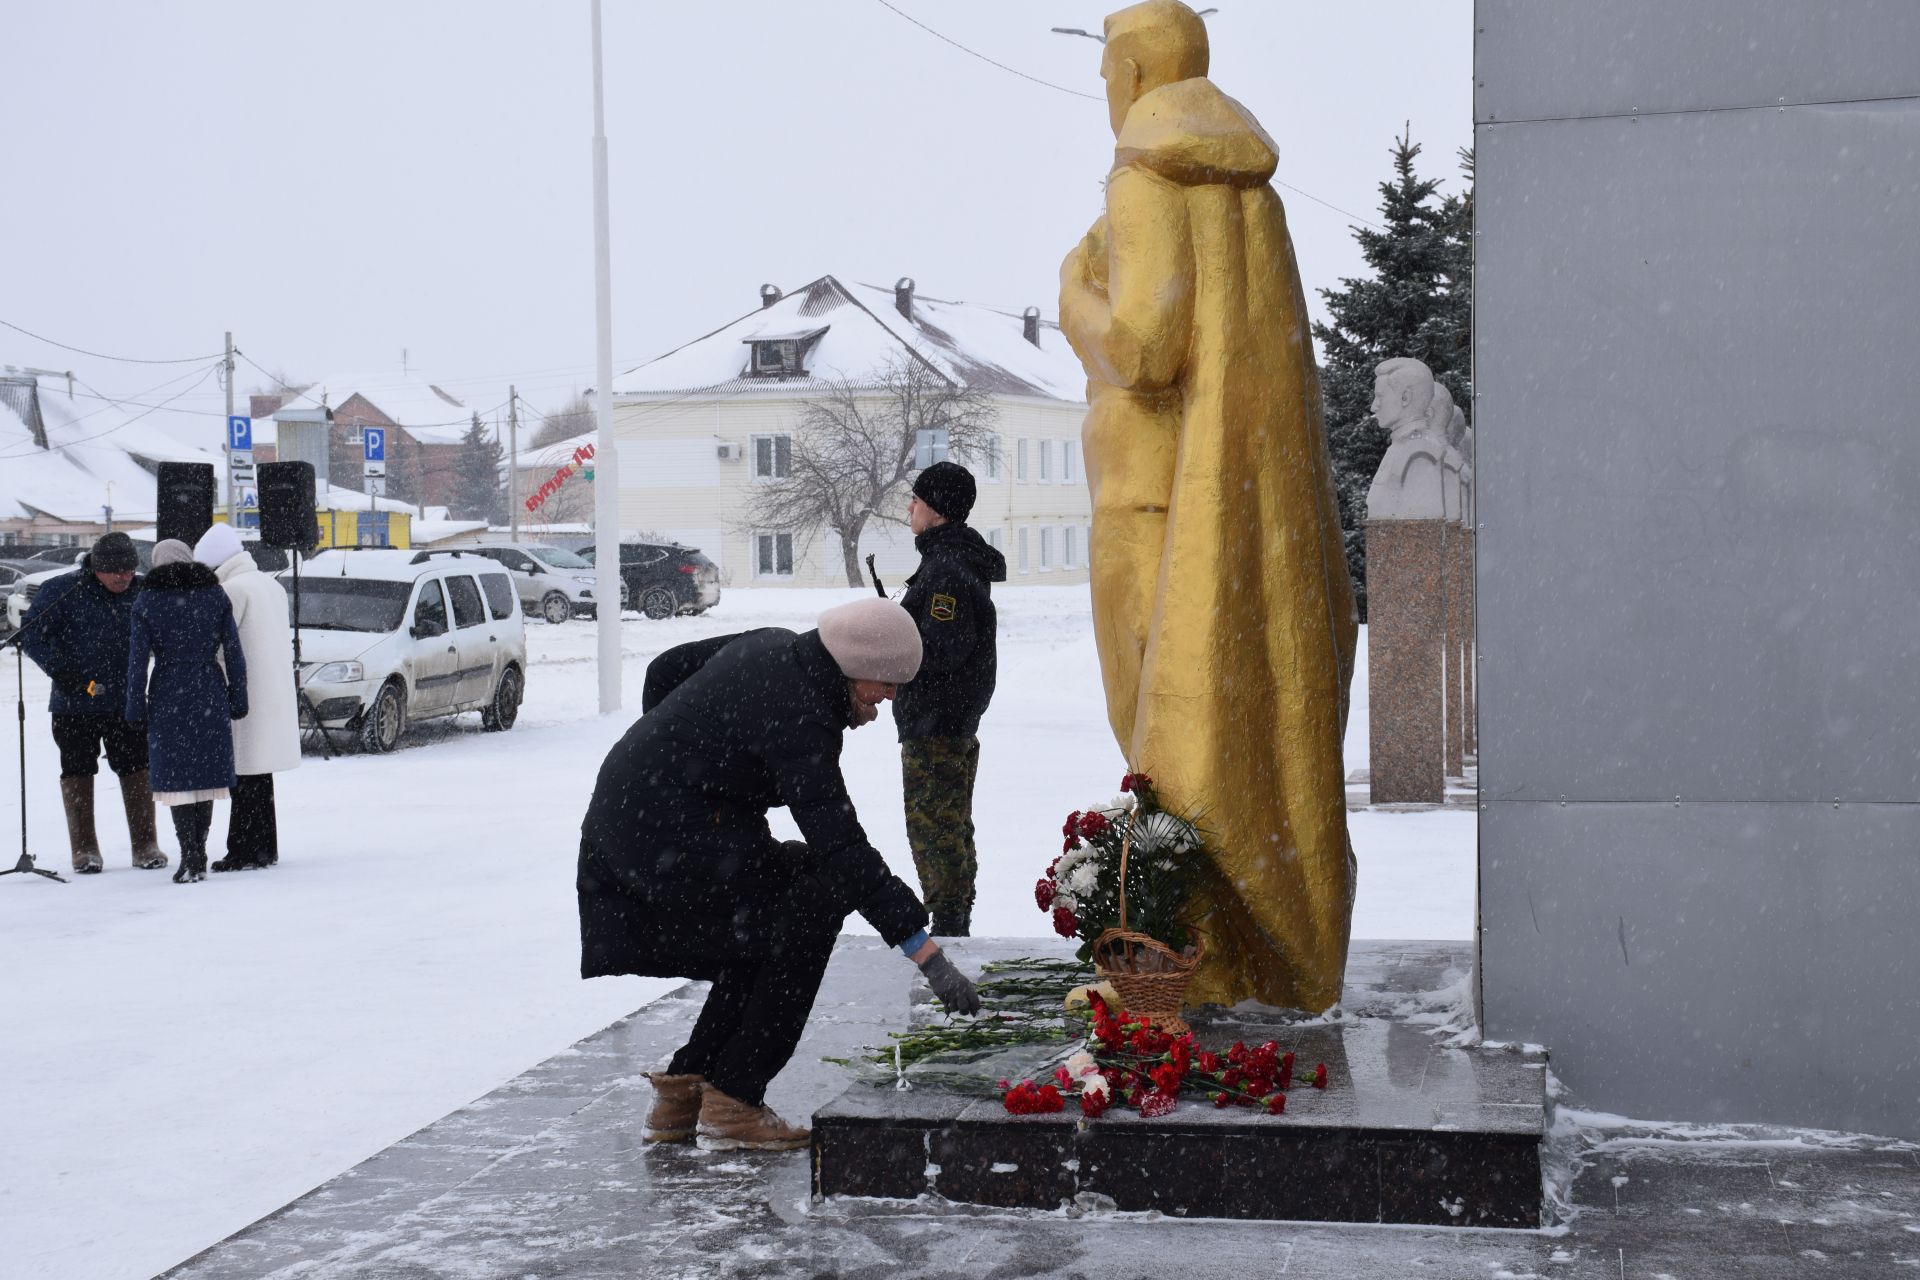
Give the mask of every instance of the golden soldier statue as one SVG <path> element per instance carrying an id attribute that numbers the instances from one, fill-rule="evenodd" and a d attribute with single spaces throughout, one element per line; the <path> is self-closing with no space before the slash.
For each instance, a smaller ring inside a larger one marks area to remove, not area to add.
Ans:
<path id="1" fill-rule="evenodd" d="M 1357 628 L 1325 441 L 1305 303 L 1280 200 L 1268 184 L 1278 162 L 1274 144 L 1248 112 L 1209 81 L 1207 32 L 1196 13 L 1173 0 L 1149 0 L 1108 17 L 1102 69 L 1117 144 L 1102 217 L 1062 264 L 1062 326 L 1091 378 L 1084 441 L 1094 511 L 1091 550 L 1094 621 L 1111 723 L 1131 769 L 1152 773 L 1165 804 L 1198 816 L 1219 859 L 1199 906 L 1210 949 L 1188 1001 L 1255 1001 L 1319 1011 L 1339 1000 L 1356 872 L 1346 829 L 1342 747 Z"/>

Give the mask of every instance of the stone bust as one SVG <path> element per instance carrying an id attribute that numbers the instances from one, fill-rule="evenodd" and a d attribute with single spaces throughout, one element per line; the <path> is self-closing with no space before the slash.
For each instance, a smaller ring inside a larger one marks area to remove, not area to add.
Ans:
<path id="1" fill-rule="evenodd" d="M 1368 520 L 1460 520 L 1461 455 L 1447 443 L 1454 407 L 1450 393 L 1436 383 L 1430 370 L 1423 362 L 1409 358 L 1394 358 L 1377 365 L 1372 409 L 1376 421 L 1391 434 L 1391 442 L 1367 494 Z"/>

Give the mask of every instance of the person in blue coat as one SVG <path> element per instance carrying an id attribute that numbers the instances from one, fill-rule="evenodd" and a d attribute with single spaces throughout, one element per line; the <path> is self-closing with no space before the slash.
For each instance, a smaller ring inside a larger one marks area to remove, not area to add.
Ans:
<path id="1" fill-rule="evenodd" d="M 140 591 L 138 550 L 126 533 L 110 532 L 97 540 L 77 571 L 50 579 L 37 592 L 22 624 L 22 648 L 52 680 L 51 727 L 60 762 L 60 785 L 76 873 L 100 873 L 104 866 L 95 824 L 94 787 L 103 746 L 111 770 L 119 777 L 135 868 L 164 869 L 169 859 L 159 847 L 144 736 L 123 721 L 132 609 Z"/>
<path id="2" fill-rule="evenodd" d="M 126 721 L 145 724 L 154 798 L 170 806 L 182 853 L 175 883 L 204 879 L 213 800 L 227 798 L 236 781 L 232 722 L 244 718 L 248 709 L 245 661 L 230 601 L 213 570 L 195 562 L 190 546 L 170 538 L 154 547 L 152 570 L 133 609 L 125 711 Z"/>

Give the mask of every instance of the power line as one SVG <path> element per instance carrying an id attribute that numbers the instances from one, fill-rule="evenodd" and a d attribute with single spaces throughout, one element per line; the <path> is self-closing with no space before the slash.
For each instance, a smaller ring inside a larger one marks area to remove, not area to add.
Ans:
<path id="1" fill-rule="evenodd" d="M 887 0 L 875 1 L 904 19 L 946 43 L 986 63 L 1024 79 L 1077 97 L 1104 102 L 1105 98 L 1084 93 L 1035 77 L 978 52 L 930 27 L 901 10 Z M 1331 203 L 1303 189 L 1275 178 L 1275 184 L 1375 229 L 1385 230 L 1368 219 Z"/>
<path id="2" fill-rule="evenodd" d="M 193 364 L 206 360 L 223 358 L 223 353 L 212 353 L 208 355 L 173 359 L 152 359 L 118 356 L 93 351 L 59 342 L 35 333 L 1 318 L 0 324 L 36 340 L 66 350 L 98 359 L 139 364 Z"/>
<path id="3" fill-rule="evenodd" d="M 166 408 L 173 402 L 197 390 L 222 365 L 220 360 L 205 367 L 194 382 L 166 400 L 156 405 L 140 405 L 136 402 L 124 402 L 105 395 L 83 381 L 76 379 L 96 398 L 122 409 L 138 407 L 143 411 L 105 430 L 73 440 L 60 441 L 56 444 L 49 434 L 49 449 L 42 451 L 36 446 L 0 453 L 0 459 L 30 456 L 43 452 L 60 452 L 106 437 L 126 428 L 152 413 Z M 188 410 L 173 410 L 173 412 L 195 412 Z"/>
<path id="4" fill-rule="evenodd" d="M 1074 90 L 1034 76 L 1002 63 L 947 36 L 906 13 L 887 0 L 877 0 L 883 7 L 942 41 L 986 63 L 1021 78 L 1072 96 L 1104 103 L 1104 98 Z"/>

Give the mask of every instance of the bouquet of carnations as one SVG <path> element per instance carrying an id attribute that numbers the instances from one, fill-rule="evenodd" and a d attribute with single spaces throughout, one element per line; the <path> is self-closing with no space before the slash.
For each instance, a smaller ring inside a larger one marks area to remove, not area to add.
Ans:
<path id="1" fill-rule="evenodd" d="M 1076 1098 L 1083 1117 L 1096 1118 L 1118 1102 L 1132 1106 L 1146 1119 L 1166 1115 L 1176 1108 L 1181 1093 L 1198 1093 L 1216 1107 L 1245 1106 L 1276 1115 L 1284 1113 L 1294 1074 L 1295 1055 L 1270 1041 L 1251 1048 L 1238 1041 L 1222 1055 L 1199 1049 L 1191 1032 L 1173 1035 L 1122 1010 L 1114 1014 L 1097 994 L 1092 999 L 1092 1028 L 1086 1045 L 1055 1070 L 1051 1083 L 999 1081 L 1005 1108 L 1013 1114 L 1043 1114 L 1063 1111 L 1069 1097 Z M 1328 1087 L 1326 1064 L 1317 1064 L 1307 1083 L 1317 1090 Z"/>
<path id="2" fill-rule="evenodd" d="M 1147 773 L 1129 773 L 1121 782 L 1121 794 L 1108 804 L 1072 812 L 1062 828 L 1063 848 L 1034 887 L 1039 910 L 1051 913 L 1056 933 L 1081 939 L 1080 959 L 1092 958 L 1094 941 L 1111 929 L 1126 928 L 1148 936 L 1176 952 L 1187 949 L 1192 935 L 1186 915 L 1204 851 L 1204 835 L 1193 819 L 1163 808 Z"/>

